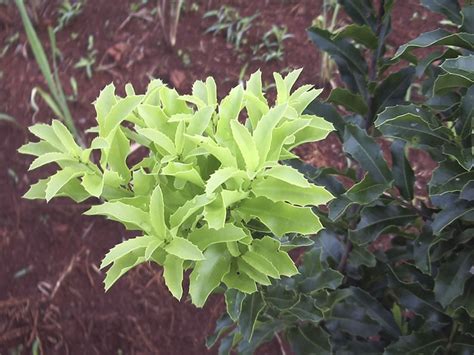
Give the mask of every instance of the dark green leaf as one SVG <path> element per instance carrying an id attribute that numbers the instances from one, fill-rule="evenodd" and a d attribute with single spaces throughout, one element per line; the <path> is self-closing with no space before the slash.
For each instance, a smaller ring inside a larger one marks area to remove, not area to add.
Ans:
<path id="1" fill-rule="evenodd" d="M 381 329 L 381 326 L 367 315 L 366 310 L 350 302 L 338 302 L 334 306 L 326 317 L 326 328 L 331 332 L 341 331 L 356 336 L 366 337 L 376 336 Z"/>
<path id="2" fill-rule="evenodd" d="M 344 150 L 348 153 L 370 174 L 372 179 L 378 183 L 387 184 L 391 179 L 391 175 L 386 162 L 383 158 L 380 147 L 373 138 L 369 137 L 365 131 L 353 125 L 347 125 L 344 134 Z"/>
<path id="3" fill-rule="evenodd" d="M 321 327 L 315 327 L 310 325 L 306 325 L 301 327 L 291 329 L 287 334 L 288 340 L 293 350 L 296 355 L 312 355 L 310 354 L 318 355 L 331 354 L 331 348 L 329 336 Z"/>
<path id="4" fill-rule="evenodd" d="M 398 337 L 400 334 L 400 330 L 393 318 L 392 314 L 388 311 L 374 298 L 369 294 L 361 289 L 357 287 L 351 287 L 352 294 L 350 298 L 352 300 L 362 309 L 366 312 L 369 317 L 375 321 L 389 334 L 394 337 Z"/>
<path id="5" fill-rule="evenodd" d="M 450 59 L 446 59 L 440 66 L 442 69 L 451 74 L 455 74 L 463 77 L 467 79 L 472 82 L 474 81 L 474 55 L 467 56 L 460 56 L 456 58 Z"/>
<path id="6" fill-rule="evenodd" d="M 414 173 L 410 165 L 406 155 L 405 148 L 405 143 L 400 140 L 396 140 L 391 144 L 392 164 L 392 174 L 395 180 L 395 184 L 398 188 L 402 196 L 410 202 L 413 198 L 413 191 L 415 180 Z"/>
<path id="7" fill-rule="evenodd" d="M 240 315 L 243 301 L 247 295 L 235 289 L 227 289 L 225 293 L 225 299 L 227 312 L 230 317 L 233 321 L 237 321 Z"/>
<path id="8" fill-rule="evenodd" d="M 317 45 L 320 50 L 327 52 L 336 63 L 338 67 L 342 80 L 346 83 L 347 86 L 352 92 L 361 94 L 362 97 L 366 97 L 366 82 L 365 78 L 368 72 L 367 65 L 360 51 L 345 39 L 333 40 L 331 38 L 331 33 L 323 29 L 314 27 L 309 30 L 309 38 Z"/>
<path id="9" fill-rule="evenodd" d="M 217 321 L 216 323 L 216 327 L 214 333 L 206 339 L 206 346 L 208 349 L 212 348 L 223 334 L 224 333 L 230 329 L 231 329 L 234 324 L 232 320 L 229 316 L 229 315 L 224 313 Z"/>
<path id="10" fill-rule="evenodd" d="M 394 106 L 403 102 L 407 91 L 410 86 L 415 73 L 414 67 L 409 67 L 403 69 L 396 73 L 391 74 L 378 85 L 375 90 L 372 111 L 373 114 L 380 112 L 388 106 Z"/>
<path id="11" fill-rule="evenodd" d="M 421 2 L 423 6 L 424 6 L 431 10 L 431 11 L 440 13 L 446 16 L 450 20 L 454 23 L 460 25 L 462 20 L 460 12 L 461 10 L 460 6 L 457 0 L 422 0 Z"/>
<path id="12" fill-rule="evenodd" d="M 259 315 L 265 307 L 265 303 L 260 293 L 256 292 L 251 295 L 247 296 L 243 302 L 240 316 L 239 321 L 239 328 L 245 340 L 250 341 L 252 338 L 254 331 L 256 322 Z"/>
<path id="13" fill-rule="evenodd" d="M 302 268 L 302 277 L 297 277 L 301 291 L 305 293 L 314 293 L 322 289 L 336 289 L 342 282 L 343 278 L 342 274 L 322 264 L 321 257 L 322 249 L 314 247 L 304 255 L 304 260 Z"/>
<path id="14" fill-rule="evenodd" d="M 411 354 L 415 355 L 422 354 L 442 354 L 438 351 L 444 350 L 447 343 L 447 339 L 441 338 L 436 336 L 432 333 L 416 333 L 409 335 L 400 337 L 398 341 L 392 344 L 385 349 L 384 355 L 388 355 Z"/>
<path id="15" fill-rule="evenodd" d="M 352 241 L 361 245 L 374 241 L 379 235 L 393 227 L 402 227 L 414 221 L 417 215 L 413 212 L 394 205 L 390 206 L 382 206 L 366 207 L 361 210 L 361 219 L 355 230 L 350 230 L 349 235 Z"/>
<path id="16" fill-rule="evenodd" d="M 302 294 L 297 303 L 290 308 L 284 312 L 284 316 L 289 315 L 294 316 L 296 320 L 304 322 L 310 322 L 315 324 L 315 325 L 319 323 L 323 318 L 323 314 L 320 310 L 316 308 L 314 304 L 314 300 L 310 297 L 303 295 Z"/>
<path id="17" fill-rule="evenodd" d="M 474 33 L 474 4 L 470 4 L 470 5 L 466 4 L 462 9 L 461 13 L 462 17 L 462 24 L 461 31 L 469 33 Z"/>
<path id="18" fill-rule="evenodd" d="M 375 31 L 376 27 L 376 16 L 375 11 L 371 2 L 367 0 L 339 0 L 343 7 L 345 11 L 352 19 L 356 23 L 361 25 L 365 25 Z"/>
<path id="19" fill-rule="evenodd" d="M 462 200 L 458 200 L 451 204 L 445 208 L 435 215 L 433 222 L 431 226 L 435 235 L 438 235 L 445 228 L 456 220 L 463 217 L 470 212 L 474 211 L 474 203 Z"/>
<path id="20" fill-rule="evenodd" d="M 333 39 L 336 40 L 343 38 L 348 38 L 352 39 L 361 44 L 362 44 L 368 48 L 373 49 L 377 48 L 378 41 L 377 37 L 369 26 L 366 25 L 350 24 L 337 30 L 333 35 Z"/>
<path id="21" fill-rule="evenodd" d="M 251 341 L 244 340 L 239 343 L 238 350 L 239 354 L 246 355 L 250 355 L 254 354 L 257 349 L 260 345 L 273 339 L 275 335 L 284 328 L 284 323 L 277 321 L 273 321 L 271 322 L 265 322 L 263 323 L 257 322 Z"/>
<path id="22" fill-rule="evenodd" d="M 367 105 L 362 97 L 358 94 L 354 94 L 347 89 L 339 88 L 335 88 L 331 93 L 327 100 L 329 102 L 339 105 L 343 106 L 352 112 L 356 112 L 362 115 L 366 114 L 368 110 Z"/>
<path id="23" fill-rule="evenodd" d="M 449 93 L 449 92 L 458 88 L 470 87 L 474 82 L 467 77 L 457 74 L 446 73 L 448 74 L 442 74 L 437 77 L 434 83 L 433 90 L 436 95 L 443 95 Z"/>
<path id="24" fill-rule="evenodd" d="M 474 34 L 462 33 L 452 33 L 443 29 L 436 29 L 436 30 L 424 33 L 415 39 L 403 45 L 399 48 L 394 56 L 393 60 L 398 58 L 407 52 L 408 52 L 415 48 L 425 48 L 430 47 L 434 45 L 443 45 L 459 47 L 470 50 L 474 50 Z"/>
<path id="25" fill-rule="evenodd" d="M 413 105 L 389 107 L 379 114 L 374 125 L 386 136 L 406 141 L 414 145 L 425 145 L 434 147 L 438 147 L 444 144 L 448 145 L 452 144 L 451 138 L 452 134 L 450 130 L 442 126 L 431 126 L 432 123 L 428 121 L 429 117 L 419 108 Z"/>
<path id="26" fill-rule="evenodd" d="M 452 261 L 444 263 L 441 266 L 436 277 L 434 291 L 436 300 L 440 302 L 446 308 L 454 299 L 463 294 L 465 282 L 472 276 L 470 271 L 474 261 L 474 254 L 470 251 L 464 251 L 455 256 L 455 257 Z"/>

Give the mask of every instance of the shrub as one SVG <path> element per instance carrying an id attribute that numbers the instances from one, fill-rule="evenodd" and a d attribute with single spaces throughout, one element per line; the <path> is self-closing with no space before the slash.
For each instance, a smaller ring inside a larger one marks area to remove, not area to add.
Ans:
<path id="1" fill-rule="evenodd" d="M 105 280 L 105 288 L 109 289 L 122 275 L 135 266 L 144 262 L 153 261 L 163 266 L 165 283 L 175 298 L 182 298 L 183 270 L 191 270 L 189 291 L 194 305 L 201 307 L 211 293 L 223 283 L 227 288 L 246 294 L 256 293 L 258 285 L 271 285 L 271 279 L 295 275 L 298 271 L 287 252 L 296 246 L 294 240 L 282 237 L 290 233 L 306 236 L 319 231 L 322 227 L 318 217 L 311 211 L 311 206 L 327 203 L 333 196 L 324 188 L 311 184 L 296 170 L 278 162 L 295 156 L 289 150 L 303 143 L 323 139 L 334 127 L 320 117 L 302 113 L 320 92 L 307 85 L 291 91 L 301 71 L 297 69 L 283 78 L 278 74 L 274 75 L 277 88 L 276 104 L 271 108 L 263 93 L 260 72 L 253 74 L 244 88 L 238 85 L 218 104 L 215 80 L 197 81 L 193 86 L 192 95 L 180 95 L 157 80 L 152 81 L 144 95 L 136 95 L 131 85 L 127 85 L 125 98 L 117 97 L 114 85 L 108 85 L 100 94 L 96 102 L 97 126 L 90 130 L 98 134 L 87 149 L 79 146 L 61 121 L 31 126 L 30 131 L 41 140 L 20 147 L 21 153 L 37 156 L 29 168 L 34 170 L 52 162 L 60 167 L 53 175 L 34 184 L 26 194 L 25 198 L 50 200 L 57 196 L 67 196 L 79 202 L 93 196 L 102 201 L 87 211 L 86 215 L 101 215 L 121 223 L 128 229 L 138 231 L 138 236 L 124 241 L 111 249 L 102 261 L 101 268 L 109 267 Z M 147 149 L 148 155 L 131 167 L 127 164 L 131 141 Z M 239 123 L 239 116 L 248 116 L 245 124 Z M 94 151 L 101 157 L 96 161 Z"/>
<path id="2" fill-rule="evenodd" d="M 314 101 L 306 111 L 321 116 L 332 122 L 346 154 L 348 163 L 344 171 L 326 168 L 315 168 L 296 161 L 292 162 L 308 179 L 327 188 L 336 198 L 329 203 L 328 211 L 316 210 L 325 228 L 314 239 L 314 243 L 301 258 L 300 273 L 289 279 L 277 280 L 250 296 L 226 290 L 227 312 L 218 322 L 215 335 L 208 340 L 211 347 L 222 334 L 219 353 L 227 353 L 234 347 L 241 353 L 251 353 L 262 343 L 281 333 L 290 344 L 295 354 L 366 353 L 402 354 L 466 354 L 474 351 L 473 305 L 474 223 L 472 138 L 474 61 L 473 5 L 460 8 L 456 1 L 423 1 L 429 8 L 449 15 L 449 19 L 457 25 L 459 33 L 440 29 L 426 33 L 400 47 L 393 57 L 388 57 L 385 42 L 390 30 L 392 1 L 382 1 L 378 11 L 367 1 L 341 1 L 341 5 L 354 23 L 332 33 L 320 28 L 309 29 L 309 36 L 320 49 L 328 53 L 336 63 L 344 86 L 333 90 L 326 102 Z M 425 151 L 437 165 L 429 184 L 429 196 L 415 189 L 414 160 L 409 157 Z M 419 59 L 411 52 L 416 48 L 436 47 L 446 48 Z M 415 96 L 413 81 L 423 78 L 419 91 Z M 402 67 L 401 59 L 408 60 L 409 66 Z M 381 142 L 390 147 L 384 151 Z"/>

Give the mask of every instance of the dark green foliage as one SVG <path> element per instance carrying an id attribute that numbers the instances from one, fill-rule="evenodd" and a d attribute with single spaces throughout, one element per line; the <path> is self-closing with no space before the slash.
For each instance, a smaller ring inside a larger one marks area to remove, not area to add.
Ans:
<path id="1" fill-rule="evenodd" d="M 319 49 L 328 53 L 337 64 L 344 86 L 333 91 L 326 102 L 314 101 L 307 110 L 333 123 L 349 160 L 346 171 L 314 168 L 295 160 L 287 163 L 304 173 L 309 181 L 325 186 L 336 197 L 325 210 L 316 211 L 325 228 L 313 238 L 314 242 L 300 258 L 299 275 L 274 281 L 271 286 L 261 287 L 258 294 L 248 296 L 227 290 L 226 297 L 229 313 L 236 325 L 223 318 L 217 328 L 226 330 L 219 353 L 228 353 L 232 347 L 240 353 L 252 353 L 259 344 L 270 340 L 277 334 L 288 342 L 296 354 L 472 354 L 474 350 L 474 187 L 472 125 L 474 114 L 474 6 L 461 7 L 456 0 L 422 0 L 422 4 L 433 11 L 441 13 L 458 26 L 458 33 L 440 29 L 422 35 L 399 48 L 392 59 L 385 55 L 385 41 L 390 30 L 390 12 L 394 1 L 382 1 L 376 8 L 371 0 L 338 0 L 354 23 L 332 33 L 319 28 L 309 29 L 309 37 Z M 415 192 L 415 172 L 408 157 L 417 149 L 426 151 L 437 164 L 428 187 L 428 197 Z M 418 47 L 439 49 L 424 57 L 417 57 L 411 52 Z M 389 149 L 382 150 L 380 140 L 389 142 Z M 298 236 L 284 236 L 282 246 L 287 241 Z M 422 79 L 421 86 L 413 86 L 414 81 Z M 419 87 L 417 95 L 411 93 Z"/>

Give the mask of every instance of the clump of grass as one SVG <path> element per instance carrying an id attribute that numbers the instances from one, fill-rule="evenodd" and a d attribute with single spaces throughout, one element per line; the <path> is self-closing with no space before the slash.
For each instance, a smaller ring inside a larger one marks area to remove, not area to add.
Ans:
<path id="1" fill-rule="evenodd" d="M 232 44 L 236 50 L 240 50 L 242 45 L 244 45 L 248 42 L 247 35 L 252 26 L 252 22 L 260 15 L 257 13 L 251 16 L 242 17 L 238 11 L 232 7 L 223 5 L 218 9 L 209 11 L 204 14 L 204 18 L 212 18 L 215 20 L 213 24 L 206 29 L 205 33 L 211 33 L 215 35 L 221 33 L 225 34 L 227 42 Z"/>

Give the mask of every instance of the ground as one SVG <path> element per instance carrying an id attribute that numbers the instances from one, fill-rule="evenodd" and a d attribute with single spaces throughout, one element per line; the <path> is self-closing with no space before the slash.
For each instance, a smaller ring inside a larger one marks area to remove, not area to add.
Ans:
<path id="1" fill-rule="evenodd" d="M 203 309 L 196 309 L 187 299 L 180 303 L 172 298 L 163 283 L 160 268 L 145 264 L 130 273 L 104 294 L 102 281 L 105 274 L 97 269 L 101 259 L 109 249 L 127 235 L 117 223 L 80 215 L 88 208 L 87 203 L 77 205 L 70 201 L 59 199 L 48 204 L 20 199 L 28 186 L 45 173 L 26 173 L 31 159 L 18 154 L 15 150 L 30 138 L 26 128 L 34 122 L 49 121 L 54 115 L 38 98 L 39 111 L 34 115 L 30 98 L 33 87 L 46 87 L 29 47 L 15 6 L 9 1 L 0 6 L 0 47 L 18 32 L 19 36 L 0 59 L 0 112 L 14 116 L 18 124 L 0 123 L 0 340 L 0 354 L 30 353 L 30 347 L 37 347 L 47 354 L 196 354 L 217 353 L 216 349 L 206 350 L 205 336 L 212 332 L 215 321 L 224 308 L 221 295 L 214 295 Z M 211 21 L 201 19 L 204 13 L 221 5 L 219 1 L 188 1 L 180 22 L 176 47 L 172 49 L 166 45 L 156 19 L 130 16 L 132 1 L 87 1 L 82 13 L 57 34 L 57 42 L 63 58 L 59 65 L 60 76 L 67 94 L 71 94 L 70 78 L 74 77 L 78 84 L 78 99 L 70 103 L 73 117 L 82 131 L 94 124 L 94 111 L 91 104 L 105 85 L 113 81 L 121 94 L 125 83 L 131 82 L 138 93 L 144 89 L 150 77 L 159 77 L 182 92 L 188 92 L 193 82 L 211 75 L 216 79 L 221 97 L 240 80 L 243 66 L 248 65 L 243 77 L 260 68 L 267 84 L 271 82 L 271 72 L 304 67 L 300 83 L 310 83 L 329 91 L 329 86 L 320 80 L 320 53 L 308 39 L 305 31 L 321 11 L 321 1 L 268 0 L 264 1 L 221 1 L 228 5 L 234 6 L 245 16 L 260 13 L 250 32 L 249 44 L 238 54 L 221 35 L 204 34 Z M 422 32 L 436 27 L 440 18 L 429 14 L 414 0 L 396 2 L 393 28 L 389 42 L 393 49 Z M 284 60 L 267 63 L 251 60 L 250 44 L 255 43 L 274 24 L 285 25 L 293 37 L 286 42 Z M 318 166 L 344 167 L 344 159 L 339 145 L 333 136 L 326 141 L 308 145 L 298 151 L 304 160 Z M 56 23 L 57 1 L 40 1 L 39 20 L 35 25 L 48 50 L 47 26 Z M 90 34 L 93 38 L 98 60 L 91 80 L 83 71 L 74 68 L 75 63 L 85 54 Z M 281 346 L 276 342 L 259 349 L 260 354 L 278 354 Z M 427 163 L 424 157 L 414 156 L 422 182 Z M 155 2 L 149 0 L 146 9 L 151 10 Z"/>

